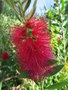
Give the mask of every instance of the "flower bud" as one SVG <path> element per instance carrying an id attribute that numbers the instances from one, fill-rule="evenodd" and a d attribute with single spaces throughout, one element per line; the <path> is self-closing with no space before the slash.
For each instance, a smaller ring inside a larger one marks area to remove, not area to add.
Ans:
<path id="1" fill-rule="evenodd" d="M 5 61 L 7 61 L 9 58 L 9 53 L 7 52 L 3 52 L 1 55 L 2 59 Z"/>

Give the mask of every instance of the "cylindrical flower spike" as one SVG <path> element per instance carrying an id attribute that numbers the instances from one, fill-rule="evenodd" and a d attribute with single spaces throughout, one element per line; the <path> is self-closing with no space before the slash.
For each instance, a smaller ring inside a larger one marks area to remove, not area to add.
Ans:
<path id="1" fill-rule="evenodd" d="M 50 69 L 51 67 L 49 66 L 49 62 L 54 59 L 54 58 L 51 47 L 50 38 L 50 34 L 48 30 L 47 25 L 45 21 L 46 20 L 40 19 L 32 18 L 28 21 L 27 21 L 24 27 L 24 28 L 20 26 L 15 26 L 12 31 L 11 39 L 13 43 L 14 43 L 16 47 L 17 57 L 19 62 L 20 62 L 22 69 L 22 71 L 28 71 L 29 73 L 30 78 L 34 79 L 33 80 L 37 79 L 41 79 L 44 78 L 45 74 L 46 76 L 49 75 Z M 53 71 L 52 69 L 51 71 Z"/>

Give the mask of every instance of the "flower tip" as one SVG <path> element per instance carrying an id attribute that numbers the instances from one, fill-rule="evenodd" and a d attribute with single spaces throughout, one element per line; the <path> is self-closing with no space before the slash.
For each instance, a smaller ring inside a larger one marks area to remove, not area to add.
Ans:
<path id="1" fill-rule="evenodd" d="M 57 40 L 60 41 L 60 37 L 57 37 Z"/>

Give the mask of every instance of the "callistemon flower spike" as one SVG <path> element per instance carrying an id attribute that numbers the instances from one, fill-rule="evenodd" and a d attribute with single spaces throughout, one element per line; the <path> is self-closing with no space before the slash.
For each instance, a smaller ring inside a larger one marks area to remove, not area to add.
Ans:
<path id="1" fill-rule="evenodd" d="M 16 27 L 12 28 L 11 39 L 13 44 L 15 45 L 15 49 L 17 53 L 17 58 L 21 66 L 23 72 L 26 71 L 28 71 L 29 75 L 30 78 L 34 80 L 37 79 L 41 80 L 42 79 L 46 76 L 48 76 L 53 70 L 51 66 L 49 64 L 53 59 L 54 61 L 54 58 L 51 47 L 50 38 L 50 33 L 49 33 L 47 24 L 45 20 L 44 19 L 40 19 L 32 18 L 30 20 L 25 23 L 24 28 L 21 26 L 14 26 Z"/>

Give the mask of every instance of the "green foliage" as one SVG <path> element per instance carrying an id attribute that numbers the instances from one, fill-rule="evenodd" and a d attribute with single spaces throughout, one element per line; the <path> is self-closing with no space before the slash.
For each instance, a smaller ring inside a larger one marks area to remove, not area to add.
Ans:
<path id="1" fill-rule="evenodd" d="M 20 82 L 21 81 L 17 78 L 16 77 L 13 81 L 13 79 L 17 74 L 16 69 L 20 68 L 19 67 L 19 66 L 16 60 L 16 53 L 13 48 L 11 44 L 10 37 L 9 38 L 10 32 L 10 25 L 13 25 L 15 23 L 16 24 L 20 24 L 20 23 L 14 15 L 13 11 L 10 9 L 12 8 L 10 8 L 5 4 L 3 4 L 3 10 L 1 14 L 0 15 L 0 81 L 2 81 L 2 89 L 6 90 L 10 90 L 8 89 L 14 85 L 18 85 L 16 83 Z M 8 59 L 5 63 L 1 57 L 2 52 L 6 52 L 5 51 L 9 53 L 10 56 L 9 61 Z"/>
<path id="2" fill-rule="evenodd" d="M 21 76 L 19 74 L 21 73 L 19 72 L 21 67 L 20 66 L 17 61 L 16 54 L 15 49 L 14 51 L 14 46 L 12 46 L 10 39 L 10 30 L 11 32 L 10 27 L 12 27 L 14 25 L 21 25 L 21 23 L 17 18 L 15 15 L 15 14 L 11 8 L 11 6 L 10 8 L 8 4 L 7 6 L 7 4 L 3 2 L 3 10 L 1 14 L 0 15 L 0 81 L 2 81 L 2 86 L 0 82 L 0 88 L 2 88 L 4 90 L 11 90 L 13 87 L 16 88 L 19 86 L 21 87 L 18 87 L 24 90 L 33 89 L 32 86 L 32 81 L 27 79 L 24 79 L 24 77 L 23 78 L 22 80 L 20 77 L 18 77 L 18 75 Z M 3 61 L 3 59 L 1 57 L 2 52 L 6 52 L 5 51 L 9 53 L 10 57 L 9 60 L 5 61 Z M 24 74 L 22 76 L 26 75 Z"/>
<path id="3" fill-rule="evenodd" d="M 32 10 L 30 12 L 27 16 L 27 20 L 29 20 L 34 14 L 35 13 L 37 0 L 35 0 L 33 6 Z"/>
<path id="4" fill-rule="evenodd" d="M 17 1 L 13 0 L 5 0 L 6 3 L 10 6 L 11 6 L 17 17 L 21 22 L 24 22 L 32 17 L 34 14 L 35 13 L 37 0 L 34 1 L 33 7 L 30 12 L 26 15 L 26 11 L 29 7 L 31 3 L 31 0 L 21 0 Z"/>
<path id="5" fill-rule="evenodd" d="M 0 82 L 0 90 L 2 89 L 2 82 Z"/>
<path id="6" fill-rule="evenodd" d="M 65 87 L 67 84 L 68 86 L 68 81 L 64 81 L 57 83 L 46 88 L 46 89 L 51 90 L 59 89 Z"/>
<path id="7" fill-rule="evenodd" d="M 52 84 L 51 82 L 52 85 L 47 88 L 51 89 L 52 87 L 52 90 L 54 89 L 55 90 L 56 89 L 57 90 L 61 89 L 60 90 L 64 90 L 65 87 L 66 89 L 67 90 L 68 86 L 67 88 L 68 82 L 67 82 L 63 80 L 68 79 L 67 74 L 68 74 L 67 70 L 68 66 L 67 68 L 68 62 L 68 42 L 67 44 L 68 38 L 68 24 L 67 26 L 68 22 L 68 16 L 67 18 L 68 14 L 67 12 L 68 6 L 67 8 L 68 4 L 68 1 L 66 0 L 54 0 L 57 2 L 55 2 L 52 10 L 47 10 L 46 13 L 46 17 L 50 19 L 49 22 L 49 28 L 51 32 L 52 36 L 52 40 L 51 41 L 54 53 L 56 55 L 58 63 L 60 64 L 64 64 L 64 68 L 63 71 L 60 72 L 62 73 L 57 75 L 57 80 L 56 84 Z M 59 40 L 57 39 L 59 36 L 60 39 Z M 58 77 L 59 75 L 59 79 Z M 62 88 L 63 86 L 63 89 Z"/>
<path id="8" fill-rule="evenodd" d="M 29 78 L 28 73 L 27 71 L 21 73 L 17 76 L 20 78 Z"/>
<path id="9" fill-rule="evenodd" d="M 58 66 L 54 66 L 53 69 L 54 69 L 53 72 L 51 72 L 49 76 L 51 76 L 59 72 L 64 66 L 65 65 L 56 65 Z"/>
<path id="10" fill-rule="evenodd" d="M 2 0 L 0 0 L 0 15 L 2 13 L 2 9 L 3 5 Z"/>
<path id="11" fill-rule="evenodd" d="M 27 10 L 31 2 L 31 0 L 28 0 L 26 6 L 25 4 L 24 12 Z"/>

